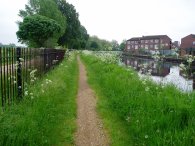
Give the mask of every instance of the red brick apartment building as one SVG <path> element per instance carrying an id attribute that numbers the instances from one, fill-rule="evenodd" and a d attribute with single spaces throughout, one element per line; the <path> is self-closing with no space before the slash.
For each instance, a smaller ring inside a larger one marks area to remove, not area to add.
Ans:
<path id="1" fill-rule="evenodd" d="M 181 56 L 183 56 L 188 54 L 189 55 L 195 55 L 195 34 L 191 34 L 181 39 L 181 44 L 180 49 L 181 47 Z"/>
<path id="2" fill-rule="evenodd" d="M 134 53 L 136 54 L 140 52 L 140 50 L 152 51 L 157 50 L 171 50 L 171 39 L 166 35 L 155 35 L 153 36 L 149 36 L 135 37 L 128 40 L 127 39 L 126 45 L 126 49 L 125 51 Z"/>

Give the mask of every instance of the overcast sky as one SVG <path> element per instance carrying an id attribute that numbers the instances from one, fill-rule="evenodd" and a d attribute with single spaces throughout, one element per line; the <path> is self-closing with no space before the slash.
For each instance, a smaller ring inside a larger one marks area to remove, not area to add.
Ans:
<path id="1" fill-rule="evenodd" d="M 189 34 L 195 34 L 195 0 L 67 0 L 68 2 L 73 4 L 79 14 L 79 18 L 81 22 L 85 27 L 90 35 L 96 35 L 100 38 L 109 40 L 110 41 L 114 39 L 120 42 L 124 39 L 128 39 L 132 37 L 138 37 L 144 35 L 162 35 L 166 34 L 171 37 L 173 41 L 177 40 L 180 41 L 182 37 L 183 37 Z M 20 19 L 17 15 L 20 9 L 24 9 L 24 7 L 28 0 L 0 0 L 0 42 L 5 44 L 12 43 L 17 43 L 17 38 L 15 34 L 18 28 L 15 22 Z"/>

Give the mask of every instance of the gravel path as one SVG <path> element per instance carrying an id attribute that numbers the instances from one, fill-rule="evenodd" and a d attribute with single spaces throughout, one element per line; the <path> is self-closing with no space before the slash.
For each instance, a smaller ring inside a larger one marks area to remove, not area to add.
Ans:
<path id="1" fill-rule="evenodd" d="M 92 90 L 89 86 L 87 82 L 87 79 L 85 67 L 81 62 L 79 57 L 78 59 L 80 75 L 79 73 L 79 86 L 77 98 L 77 122 L 78 128 L 76 134 L 76 146 L 109 146 L 108 139 L 103 129 L 103 125 L 96 112 L 96 99 L 94 94 Z"/>

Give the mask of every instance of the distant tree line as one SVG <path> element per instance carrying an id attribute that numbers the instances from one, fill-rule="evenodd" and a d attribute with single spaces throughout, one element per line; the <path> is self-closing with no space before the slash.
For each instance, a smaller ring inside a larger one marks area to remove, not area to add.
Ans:
<path id="1" fill-rule="evenodd" d="M 17 47 L 14 43 L 6 44 L 0 43 L 0 47 L 12 48 L 16 48 Z"/>
<path id="2" fill-rule="evenodd" d="M 96 36 L 90 36 L 86 46 L 86 49 L 91 50 L 98 51 L 102 50 L 100 51 L 122 51 L 126 48 L 125 47 L 126 40 L 123 40 L 120 44 L 115 40 L 109 41 L 102 39 L 101 39 Z"/>

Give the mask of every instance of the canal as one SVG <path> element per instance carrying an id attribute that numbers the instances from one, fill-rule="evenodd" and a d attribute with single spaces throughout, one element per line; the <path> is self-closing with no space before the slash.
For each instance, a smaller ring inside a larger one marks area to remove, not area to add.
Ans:
<path id="1" fill-rule="evenodd" d="M 175 86 L 180 90 L 184 91 L 185 92 L 190 92 L 194 90 L 195 88 L 195 79 L 186 76 L 186 75 L 180 68 L 178 63 L 165 62 L 161 61 L 155 61 L 152 59 L 141 58 L 135 57 L 124 56 L 123 59 L 122 58 L 124 64 L 129 67 L 133 67 L 138 73 L 140 77 L 144 77 L 149 75 L 150 78 L 155 82 L 162 85 L 171 84 Z"/>

